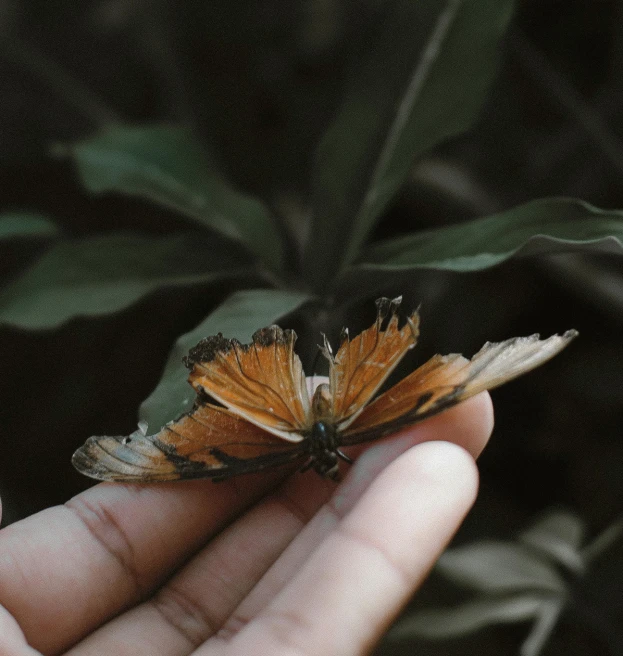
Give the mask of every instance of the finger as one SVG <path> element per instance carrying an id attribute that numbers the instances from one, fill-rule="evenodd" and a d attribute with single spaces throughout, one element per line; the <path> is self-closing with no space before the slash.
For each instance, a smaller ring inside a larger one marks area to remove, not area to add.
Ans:
<path id="1" fill-rule="evenodd" d="M 124 644 L 132 644 L 133 654 L 151 656 L 156 649 L 159 656 L 181 656 L 201 644 L 221 628 L 240 603 L 315 513 L 330 497 L 335 490 L 335 485 L 310 472 L 289 478 L 274 494 L 267 497 L 219 535 L 153 598 L 107 623 L 70 652 L 71 656 L 93 656 L 103 653 L 117 653 Z M 389 439 L 386 445 L 393 457 L 418 441 L 437 438 L 441 435 L 460 441 L 474 451 L 481 446 L 491 426 L 490 400 L 487 395 L 482 395 L 479 401 L 474 400 L 448 412 L 443 420 L 425 422 L 407 435 L 408 443 L 402 443 L 397 451 Z M 329 511 L 314 520 L 311 527 L 305 529 L 305 546 L 297 550 L 291 566 L 272 573 L 273 578 L 268 590 L 279 590 L 291 576 L 290 569 L 298 568 L 298 558 L 303 558 L 326 537 L 335 525 L 335 516 Z M 347 481 L 341 488 L 340 512 L 344 515 L 363 489 L 360 476 L 357 487 Z M 377 471 L 368 470 L 368 476 L 373 477 L 386 463 L 385 449 L 379 449 L 377 456 Z M 221 634 L 232 633 L 232 621 Z M 262 598 L 261 605 L 268 603 L 262 594 Z"/>
<path id="2" fill-rule="evenodd" d="M 223 531 L 153 597 L 107 623 L 77 645 L 66 656 L 98 656 L 102 654 L 124 653 L 131 644 L 133 656 L 180 656 L 188 654 L 214 634 L 315 512 L 330 496 L 334 489 L 334 484 L 310 472 L 296 479 L 304 478 L 307 486 L 305 495 L 298 498 L 292 496 L 292 486 L 287 483 L 263 499 L 243 516 Z"/>
<path id="3" fill-rule="evenodd" d="M 312 553 L 337 526 L 343 517 L 350 511 L 365 492 L 371 481 L 393 460 L 413 446 L 427 441 L 443 439 L 459 445 L 475 455 L 481 451 L 489 437 L 493 427 L 493 414 L 489 393 L 483 393 L 397 435 L 369 448 L 359 456 L 344 482 L 335 492 L 330 503 L 323 506 L 251 592 L 243 601 L 221 629 L 222 637 L 232 635 L 265 607 L 297 573 Z M 305 482 L 298 477 L 294 477 L 285 483 L 291 487 L 290 498 L 304 497 L 305 493 Z"/>
<path id="4" fill-rule="evenodd" d="M 424 578 L 450 539 L 473 502 L 477 488 L 477 472 L 472 457 L 461 448 L 446 442 L 430 442 L 412 448 L 384 470 L 373 483 L 356 506 L 321 545 L 277 598 L 237 635 L 222 652 L 227 654 L 270 653 L 293 653 L 311 655 L 367 653 Z M 208 647 L 197 651 L 197 655 L 214 653 Z"/>
<path id="5" fill-rule="evenodd" d="M 56 652 L 66 648 L 109 618 L 147 595 L 178 567 L 228 521 L 275 482 L 274 478 L 253 476 L 216 485 L 208 481 L 144 485 L 100 484 L 77 496 L 64 506 L 49 509 L 0 530 L 0 603 L 15 617 L 30 644 L 43 652 Z"/>

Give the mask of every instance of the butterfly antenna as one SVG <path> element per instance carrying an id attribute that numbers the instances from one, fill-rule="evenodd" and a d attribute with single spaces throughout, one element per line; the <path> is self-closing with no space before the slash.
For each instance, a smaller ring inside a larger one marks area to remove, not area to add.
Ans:
<path id="1" fill-rule="evenodd" d="M 334 358 L 332 349 L 330 344 L 325 334 L 322 332 L 323 341 L 323 345 L 318 345 L 318 350 L 314 359 L 312 372 L 313 371 L 314 375 L 316 372 L 316 365 L 318 361 L 318 357 L 322 354 L 331 364 L 334 362 Z"/>

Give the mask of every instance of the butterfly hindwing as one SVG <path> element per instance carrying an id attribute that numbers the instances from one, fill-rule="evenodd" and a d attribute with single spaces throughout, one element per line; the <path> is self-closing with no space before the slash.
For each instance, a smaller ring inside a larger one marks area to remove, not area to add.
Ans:
<path id="1" fill-rule="evenodd" d="M 487 343 L 469 360 L 460 355 L 435 356 L 368 405 L 341 437 L 340 443 L 345 445 L 368 441 L 396 431 L 400 428 L 415 423 L 440 412 L 483 391 L 496 387 L 538 366 L 558 353 L 577 335 L 577 331 L 568 331 L 561 336 L 556 335 L 541 341 L 538 335 L 511 339 L 498 343 Z"/>
<path id="2" fill-rule="evenodd" d="M 192 412 L 165 426 L 159 433 L 149 436 L 138 431 L 128 437 L 92 437 L 74 454 L 72 462 L 81 473 L 100 480 L 148 482 L 200 478 L 224 479 L 237 474 L 248 473 L 287 464 L 304 458 L 307 454 L 307 445 L 305 441 L 294 443 L 282 439 L 254 425 L 223 408 L 208 404 L 197 406 Z"/>

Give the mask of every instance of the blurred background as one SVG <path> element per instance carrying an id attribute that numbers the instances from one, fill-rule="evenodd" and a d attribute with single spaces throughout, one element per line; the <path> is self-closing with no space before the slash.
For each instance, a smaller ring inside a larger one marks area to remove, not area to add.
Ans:
<path id="1" fill-rule="evenodd" d="M 293 234 L 304 234 L 311 155 L 339 102 L 342 79 L 366 41 L 382 0 L 257 0 L 253 2 L 145 0 L 84 0 L 78 3 L 37 0 L 0 0 L 0 211 L 37 211 L 52 217 L 64 233 L 76 237 L 122 229 L 161 236 L 177 231 L 184 222 L 175 213 L 141 200 L 114 194 L 93 197 L 82 187 L 71 160 L 60 156 L 58 146 L 88 137 L 104 124 L 174 121 L 192 125 L 232 183 L 261 198 L 288 220 Z M 494 392 L 497 425 L 494 438 L 480 461 L 483 489 L 457 540 L 457 545 L 484 539 L 510 540 L 546 509 L 564 509 L 580 517 L 589 537 L 598 535 L 620 516 L 623 505 L 623 270 L 619 257 L 572 254 L 510 262 L 479 273 L 423 272 L 383 289 L 385 294 L 404 293 L 409 307 L 423 301 L 421 360 L 437 351 L 473 354 L 485 341 L 538 332 L 545 335 L 576 327 L 581 336 L 567 351 L 540 370 Z M 476 124 L 465 134 L 445 142 L 417 162 L 406 185 L 375 230 L 374 239 L 461 222 L 543 196 L 574 196 L 604 208 L 623 208 L 623 3 L 616 0 L 521 0 L 500 50 L 499 72 Z M 126 434 L 135 429 L 137 406 L 155 388 L 174 338 L 194 326 L 240 283 L 235 281 L 214 285 L 196 285 L 182 296 L 174 289 L 156 291 L 126 310 L 96 319 L 75 319 L 54 330 L 31 331 L 0 325 L 0 489 L 4 525 L 63 501 L 92 483 L 71 469 L 70 454 L 91 434 Z M 580 603 L 564 611 L 541 654 L 623 654 L 623 551 L 619 540 L 599 558 L 578 584 Z M 499 626 L 439 643 L 419 638 L 384 641 L 378 654 L 516 654 L 529 628 L 521 623 Z M 5 284 L 43 253 L 44 241 L 0 241 L 0 277 Z M 466 594 L 434 574 L 412 609 L 461 601 Z M 369 322 L 372 296 L 347 321 L 353 330 Z"/>

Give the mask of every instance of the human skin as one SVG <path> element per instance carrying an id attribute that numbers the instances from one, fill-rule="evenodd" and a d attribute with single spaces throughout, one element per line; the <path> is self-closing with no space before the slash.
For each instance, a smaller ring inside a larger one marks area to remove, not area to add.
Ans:
<path id="1" fill-rule="evenodd" d="M 476 497 L 478 478 L 474 461 L 486 444 L 494 424 L 489 393 L 483 393 L 445 412 L 369 446 L 347 450 L 356 460 L 339 486 L 311 472 L 284 477 L 283 472 L 244 476 L 221 483 L 198 481 L 136 485 L 100 483 L 60 506 L 48 509 L 0 530 L 0 656 L 33 656 L 37 654 L 164 656 L 323 655 L 345 656 L 367 654 L 421 583 L 457 529 Z"/>

